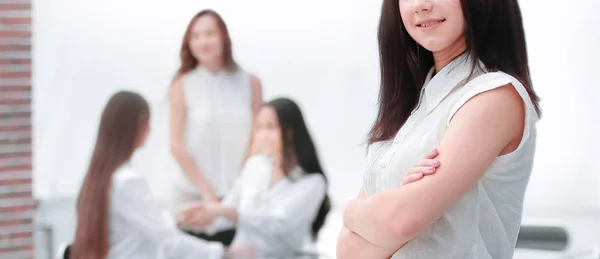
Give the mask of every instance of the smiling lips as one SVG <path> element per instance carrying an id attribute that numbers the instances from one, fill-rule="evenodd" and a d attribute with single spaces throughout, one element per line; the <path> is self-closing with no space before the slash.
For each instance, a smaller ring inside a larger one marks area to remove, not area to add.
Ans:
<path id="1" fill-rule="evenodd" d="M 447 19 L 429 19 L 427 20 L 421 21 L 416 24 L 416 26 L 420 29 L 424 31 L 427 31 L 433 29 L 437 27 Z"/>

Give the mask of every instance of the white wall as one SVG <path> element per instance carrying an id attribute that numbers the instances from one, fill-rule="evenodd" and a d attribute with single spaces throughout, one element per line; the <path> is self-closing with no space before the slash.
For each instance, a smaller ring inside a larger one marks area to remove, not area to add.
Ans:
<path id="1" fill-rule="evenodd" d="M 300 103 L 318 146 L 324 164 L 332 182 L 332 194 L 338 201 L 354 196 L 360 185 L 364 149 L 361 144 L 374 116 L 378 85 L 376 34 L 380 1 L 307 0 L 294 2 L 273 0 L 237 1 L 230 0 L 126 1 L 113 0 L 95 1 L 57 0 L 49 1 L 37 0 L 34 5 L 34 167 L 35 195 L 40 198 L 75 196 L 86 167 L 94 140 L 100 112 L 108 97 L 115 91 L 126 88 L 137 90 L 154 103 L 161 99 L 177 65 L 177 53 L 182 35 L 189 18 L 200 9 L 211 7 L 221 13 L 229 26 L 234 44 L 234 52 L 239 63 L 262 79 L 266 99 L 281 95 L 291 96 Z M 600 126 L 597 115 L 600 80 L 595 71 L 600 57 L 600 36 L 595 24 L 599 21 L 594 12 L 600 8 L 598 0 L 577 0 L 567 6 L 564 1 L 552 0 L 540 1 L 522 0 L 521 4 L 526 27 L 533 79 L 536 89 L 543 100 L 544 117 L 539 126 L 539 135 L 535 169 L 526 202 L 528 207 L 548 206 L 573 208 L 598 206 L 600 202 L 600 167 L 597 162 Z"/>

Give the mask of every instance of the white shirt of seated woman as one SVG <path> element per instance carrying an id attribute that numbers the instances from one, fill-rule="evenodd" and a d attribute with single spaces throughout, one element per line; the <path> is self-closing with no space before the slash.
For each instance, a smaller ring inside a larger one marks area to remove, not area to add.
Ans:
<path id="1" fill-rule="evenodd" d="M 259 154 L 251 156 L 246 162 L 242 174 L 221 203 L 206 203 L 193 205 L 182 212 L 182 223 L 203 227 L 199 230 L 209 234 L 235 227 L 236 233 L 232 246 L 249 246 L 256 250 L 258 256 L 266 258 L 299 258 L 305 252 L 305 248 L 315 240 L 330 208 L 329 200 L 327 196 L 327 182 L 317 158 L 316 152 L 305 125 L 299 109 L 296 104 L 287 99 L 278 99 L 268 103 L 259 111 L 254 130 L 255 149 Z"/>

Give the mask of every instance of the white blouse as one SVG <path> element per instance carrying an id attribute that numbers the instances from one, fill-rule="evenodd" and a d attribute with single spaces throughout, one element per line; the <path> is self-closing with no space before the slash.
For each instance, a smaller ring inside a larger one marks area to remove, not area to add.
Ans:
<path id="1" fill-rule="evenodd" d="M 392 140 L 373 144 L 368 148 L 364 178 L 364 189 L 367 197 L 386 189 L 398 188 L 406 172 L 419 160 L 438 146 L 444 135 L 451 118 L 463 104 L 476 95 L 511 83 L 520 95 L 525 105 L 525 120 L 524 133 L 520 144 L 514 152 L 498 157 L 473 188 L 466 193 L 457 204 L 429 228 L 409 242 L 394 254 L 393 259 L 409 259 L 433 258 L 456 259 L 510 259 L 513 255 L 521 220 L 524 195 L 532 169 L 535 148 L 537 113 L 524 87 L 517 79 L 503 72 L 486 72 L 477 68 L 473 79 L 464 84 L 471 71 L 471 63 L 465 54 L 446 66 L 432 78 L 433 67 L 429 74 L 418 105 L 403 126 Z"/>
<path id="2" fill-rule="evenodd" d="M 110 196 L 110 225 L 109 230 L 110 248 L 108 258 L 113 259 L 183 259 L 187 258 L 192 259 L 202 258 L 211 259 L 221 259 L 223 255 L 223 247 L 220 243 L 203 241 L 184 233 L 177 229 L 174 219 L 168 211 L 162 209 L 155 200 L 149 189 L 146 179 L 128 165 L 124 165 L 115 172 L 112 179 L 112 188 Z"/>
<path id="3" fill-rule="evenodd" d="M 242 167 L 249 146 L 252 124 L 252 93 L 250 83 L 250 75 L 241 68 L 234 72 L 222 71 L 215 74 L 200 66 L 186 74 L 182 79 L 187 110 L 186 117 L 186 124 L 184 144 L 201 172 L 210 184 L 218 196 L 223 196 L 230 190 Z M 199 191 L 182 171 L 175 174 L 175 188 L 171 191 L 184 191 L 194 194 L 199 194 Z"/>
<path id="4" fill-rule="evenodd" d="M 326 195 L 327 187 L 325 178 L 319 174 L 311 174 L 305 175 L 301 168 L 297 167 L 291 171 L 289 177 L 281 180 L 270 188 L 273 160 L 267 156 L 259 155 L 249 158 L 240 177 L 236 182 L 231 192 L 226 196 L 222 202 L 225 206 L 236 207 L 238 214 L 238 218 L 235 237 L 231 246 L 242 245 L 248 245 L 254 248 L 260 258 L 293 258 L 312 242 L 311 230 L 313 222 Z M 224 218 L 217 218 L 206 231 L 211 234 L 221 230 L 229 229 L 235 227 L 234 223 Z"/>

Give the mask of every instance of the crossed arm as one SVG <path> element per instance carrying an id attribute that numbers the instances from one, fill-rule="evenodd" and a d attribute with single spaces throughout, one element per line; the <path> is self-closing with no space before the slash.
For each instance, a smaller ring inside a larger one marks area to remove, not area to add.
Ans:
<path id="1" fill-rule="evenodd" d="M 338 244 L 338 258 L 390 258 L 385 252 L 398 249 L 429 227 L 456 204 L 465 193 L 471 188 L 490 166 L 498 155 L 514 150 L 520 141 L 524 125 L 524 110 L 522 101 L 511 84 L 477 95 L 463 105 L 453 117 L 438 148 L 440 153 L 437 158 L 442 166 L 433 175 L 429 175 L 418 181 L 395 189 L 383 191 L 367 198 L 357 198 L 347 205 L 344 215 L 344 226 L 351 234 L 342 231 Z M 366 244 L 365 247 L 380 247 L 381 254 L 369 257 L 347 256 L 356 255 L 359 244 L 358 237 L 373 246 Z"/>
<path id="2" fill-rule="evenodd" d="M 385 259 L 390 258 L 397 249 L 375 245 L 356 233 L 350 230 L 345 226 L 342 226 L 342 228 L 338 238 L 336 250 L 336 255 L 338 259 L 346 259 L 357 258 L 361 259 L 365 258 L 374 259 Z M 366 196 L 362 188 L 356 200 L 364 200 Z"/>

